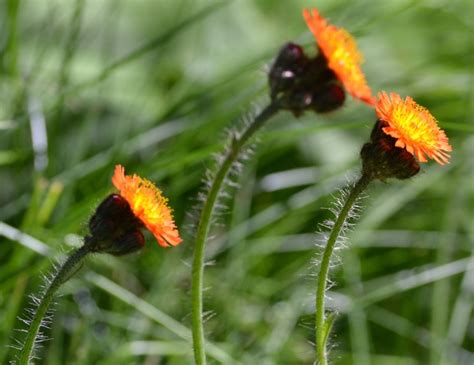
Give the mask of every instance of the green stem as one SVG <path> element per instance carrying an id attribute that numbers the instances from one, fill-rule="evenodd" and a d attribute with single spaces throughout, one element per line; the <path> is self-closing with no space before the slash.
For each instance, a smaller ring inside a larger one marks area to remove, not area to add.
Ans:
<path id="1" fill-rule="evenodd" d="M 327 325 L 325 317 L 325 298 L 326 286 L 330 265 L 331 257 L 340 232 L 343 227 L 349 213 L 352 207 L 361 193 L 369 184 L 373 180 L 370 175 L 363 174 L 352 189 L 343 206 L 339 214 L 333 227 L 324 250 L 319 273 L 316 292 L 316 299 L 315 303 L 316 307 L 315 320 L 316 346 L 316 360 L 319 365 L 328 365 L 327 359 L 326 342 L 329 334 L 330 326 Z"/>
<path id="2" fill-rule="evenodd" d="M 59 269 L 44 293 L 36 310 L 24 343 L 19 360 L 19 365 L 28 365 L 33 356 L 35 341 L 38 335 L 41 324 L 55 293 L 62 284 L 69 279 L 72 272 L 77 265 L 82 262 L 83 258 L 90 252 L 86 246 L 82 246 L 71 254 Z"/>
<path id="3" fill-rule="evenodd" d="M 204 267 L 205 245 L 213 213 L 218 196 L 224 181 L 230 169 L 237 158 L 241 149 L 246 143 L 264 123 L 279 111 L 279 103 L 272 102 L 256 116 L 252 123 L 248 125 L 244 131 L 240 136 L 234 137 L 222 163 L 218 168 L 209 189 L 207 197 L 201 212 L 196 235 L 192 271 L 192 328 L 194 356 L 196 365 L 202 365 L 206 364 L 206 357 L 204 347 L 204 339 L 203 320 L 202 316 L 203 310 L 203 301 L 202 296 Z"/>

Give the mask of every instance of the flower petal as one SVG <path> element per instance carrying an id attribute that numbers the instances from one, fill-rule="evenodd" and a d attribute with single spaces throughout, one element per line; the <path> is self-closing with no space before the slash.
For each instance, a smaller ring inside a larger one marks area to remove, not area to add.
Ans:
<path id="1" fill-rule="evenodd" d="M 112 178 L 112 182 L 119 191 L 121 196 L 128 202 L 134 214 L 155 237 L 160 245 L 165 247 L 178 245 L 182 241 L 179 234 L 166 198 L 163 196 L 161 191 L 150 181 L 136 175 L 126 176 L 124 167 L 120 165 L 116 165 L 114 174 Z"/>
<path id="2" fill-rule="evenodd" d="M 385 92 L 379 92 L 376 104 L 376 111 L 378 118 L 388 125 L 382 128 L 383 132 L 397 139 L 396 144 L 397 147 L 404 148 L 413 155 L 421 162 L 427 162 L 426 156 L 434 160 L 442 165 L 449 162 L 449 154 L 452 150 L 445 132 L 438 127 L 437 121 L 426 108 L 416 103 L 411 97 L 406 97 L 404 101 L 398 94 L 391 92 L 390 96 Z"/>

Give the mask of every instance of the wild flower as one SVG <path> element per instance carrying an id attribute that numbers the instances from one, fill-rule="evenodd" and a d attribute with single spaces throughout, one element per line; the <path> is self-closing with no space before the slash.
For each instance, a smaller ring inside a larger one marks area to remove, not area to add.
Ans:
<path id="1" fill-rule="evenodd" d="M 71 277 L 89 253 L 106 253 L 118 256 L 127 254 L 141 249 L 144 245 L 145 240 L 140 228 L 145 227 L 152 232 L 161 246 L 165 247 L 179 244 L 181 240 L 166 199 L 155 185 L 147 179 L 141 178 L 136 175 L 126 176 L 124 168 L 120 165 L 116 165 L 112 181 L 121 193 L 108 195 L 99 205 L 89 221 L 89 234 L 85 237 L 83 246 L 72 252 L 52 277 L 40 299 L 36 300 L 38 306 L 32 311 L 33 315 L 19 358 L 19 364 L 27 365 L 33 357 L 34 348 L 36 343 L 43 339 L 40 328 L 46 326 L 44 319 L 54 295 L 61 285 Z"/>
<path id="2" fill-rule="evenodd" d="M 290 110 L 297 116 L 301 115 L 305 110 L 312 110 L 318 113 L 322 113 L 336 110 L 344 104 L 346 91 L 354 97 L 373 107 L 375 101 L 361 68 L 363 57 L 351 35 L 345 30 L 328 23 L 315 8 L 311 11 L 305 9 L 302 14 L 315 38 L 319 52 L 314 58 L 306 55 L 302 47 L 293 43 L 288 43 L 281 48 L 270 70 L 269 81 L 272 99 L 280 99 L 283 108 Z"/>
<path id="3" fill-rule="evenodd" d="M 378 118 L 372 131 L 370 141 L 363 146 L 361 151 L 362 165 L 362 174 L 358 181 L 352 186 L 337 214 L 322 256 L 317 283 L 315 307 L 316 357 L 318 364 L 327 365 L 327 348 L 326 344 L 331 325 L 334 317 L 325 315 L 325 295 L 331 258 L 339 237 L 354 206 L 362 193 L 373 180 L 379 180 L 384 181 L 390 178 L 407 179 L 417 174 L 420 170 L 419 162 L 427 162 L 426 156 L 443 165 L 449 162 L 449 153 L 452 149 L 444 131 L 438 127 L 437 121 L 427 109 L 419 105 L 409 96 L 403 100 L 396 92 L 389 95 L 385 92 L 380 92 L 375 105 L 375 110 Z"/>

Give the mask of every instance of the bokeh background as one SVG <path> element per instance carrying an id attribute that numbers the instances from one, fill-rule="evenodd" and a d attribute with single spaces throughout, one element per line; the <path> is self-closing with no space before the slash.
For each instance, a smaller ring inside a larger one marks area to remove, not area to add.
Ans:
<path id="1" fill-rule="evenodd" d="M 112 189 L 110 178 L 117 163 L 156 182 L 168 196 L 185 241 L 178 247 L 166 250 L 157 246 L 149 235 L 142 253 L 122 258 L 99 255 L 89 258 L 80 272 L 63 287 L 39 364 L 191 364 L 190 327 L 190 265 L 193 251 L 192 228 L 203 177 L 226 142 L 226 131 L 268 103 L 266 72 L 279 48 L 288 40 L 303 44 L 310 53 L 317 51 L 301 15 L 302 8 L 317 6 L 325 17 L 353 33 L 365 58 L 364 70 L 371 87 L 411 96 L 431 110 L 447 133 L 454 149 L 450 165 L 425 164 L 421 173 L 411 180 L 372 184 L 355 230 L 350 234 L 347 248 L 338 252 L 329 304 L 340 313 L 331 337 L 333 364 L 394 365 L 474 364 L 474 299 L 473 50 L 474 10 L 471 0 L 304 1 L 236 0 L 232 1 L 0 0 L 0 364 L 13 360 L 15 340 L 21 339 L 24 326 L 18 319 L 29 306 L 28 294 L 37 293 L 52 265 L 80 243 L 94 208 Z M 367 139 L 376 117 L 368 107 L 349 98 L 343 109 L 326 115 L 305 114 L 299 119 L 284 111 L 269 122 L 239 176 L 209 241 L 205 283 L 206 336 L 213 344 L 210 364 L 312 364 L 313 312 L 317 246 L 321 241 L 320 223 L 332 216 L 328 210 L 341 187 L 358 176 L 360 147 Z"/>

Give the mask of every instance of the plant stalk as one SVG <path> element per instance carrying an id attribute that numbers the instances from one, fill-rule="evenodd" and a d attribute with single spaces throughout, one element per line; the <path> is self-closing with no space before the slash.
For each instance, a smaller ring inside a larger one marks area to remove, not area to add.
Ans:
<path id="1" fill-rule="evenodd" d="M 324 250 L 319 272 L 316 291 L 315 306 L 316 304 L 315 322 L 316 344 L 316 362 L 320 365 L 328 365 L 327 356 L 326 343 L 331 327 L 325 318 L 325 297 L 326 287 L 332 254 L 339 235 L 351 209 L 358 198 L 372 180 L 371 175 L 363 174 L 352 189 L 343 206 L 336 220 L 331 232 Z"/>
<path id="2" fill-rule="evenodd" d="M 225 179 L 228 173 L 239 154 L 241 149 L 256 132 L 261 128 L 263 124 L 280 110 L 280 106 L 278 102 L 274 101 L 259 113 L 254 119 L 252 123 L 248 125 L 241 135 L 233 138 L 225 157 L 214 176 L 201 212 L 196 235 L 192 271 L 192 328 L 194 357 L 196 365 L 202 365 L 206 364 L 206 358 L 204 346 L 203 313 L 203 300 L 202 296 L 203 288 L 204 261 L 205 253 L 205 246 L 216 202 Z"/>
<path id="3" fill-rule="evenodd" d="M 36 310 L 25 340 L 20 356 L 18 364 L 21 365 L 28 365 L 33 358 L 34 347 L 43 319 L 56 292 L 62 284 L 68 280 L 76 267 L 80 264 L 86 255 L 91 251 L 84 245 L 72 253 L 66 260 L 58 270 L 43 295 Z"/>

